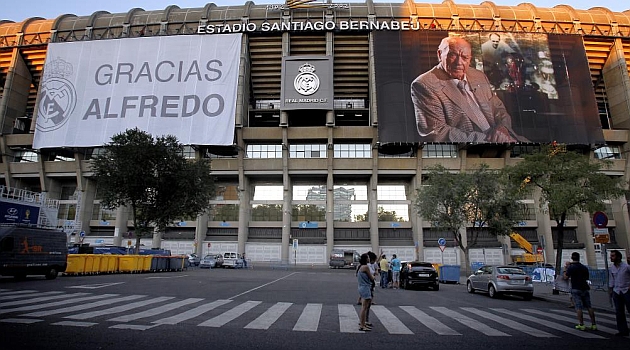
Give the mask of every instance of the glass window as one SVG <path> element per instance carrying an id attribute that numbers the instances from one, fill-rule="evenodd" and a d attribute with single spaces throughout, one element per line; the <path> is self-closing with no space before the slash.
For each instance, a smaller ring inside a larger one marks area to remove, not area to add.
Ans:
<path id="1" fill-rule="evenodd" d="M 595 158 L 600 159 L 622 159 L 622 153 L 620 147 L 615 145 L 607 145 L 599 148 L 594 151 Z"/>
<path id="2" fill-rule="evenodd" d="M 97 202 L 93 204 L 92 219 L 92 220 L 111 221 L 115 220 L 116 218 L 116 214 L 117 210 L 115 209 L 107 209 L 103 207 L 102 207 L 100 203 Z"/>
<path id="3" fill-rule="evenodd" d="M 282 158 L 282 145 L 270 145 L 262 144 L 260 145 L 247 145 L 246 158 L 261 159 L 278 158 Z"/>
<path id="4" fill-rule="evenodd" d="M 371 144 L 334 144 L 334 158 L 372 158 L 371 148 Z"/>
<path id="5" fill-rule="evenodd" d="M 299 204 L 293 204 L 292 209 L 292 221 L 326 221 L 326 212 L 325 205 Z"/>
<path id="6" fill-rule="evenodd" d="M 407 204 L 378 204 L 378 221 L 385 221 L 408 222 L 409 220 L 409 209 Z"/>
<path id="7" fill-rule="evenodd" d="M 368 204 L 356 204 L 349 202 L 343 203 L 339 203 L 335 202 L 334 207 L 334 221 L 347 222 L 367 222 L 369 219 Z"/>
<path id="8" fill-rule="evenodd" d="M 211 221 L 239 221 L 239 204 L 215 204 L 211 205 L 210 216 Z"/>
<path id="9" fill-rule="evenodd" d="M 283 221 L 282 215 L 283 213 L 282 208 L 282 204 L 253 204 L 251 211 L 251 221 Z"/>
<path id="10" fill-rule="evenodd" d="M 293 187 L 293 201 L 326 201 L 326 185 L 297 185 Z"/>
<path id="11" fill-rule="evenodd" d="M 457 145 L 451 144 L 425 144 L 422 150 L 422 158 L 457 158 Z"/>
<path id="12" fill-rule="evenodd" d="M 334 201 L 334 220 L 344 222 L 365 222 L 369 220 L 368 205 L 368 186 L 363 184 L 359 184 L 357 185 L 335 185 L 333 189 Z"/>
<path id="13" fill-rule="evenodd" d="M 38 160 L 38 154 L 33 151 L 25 150 L 20 150 L 22 151 L 18 151 L 14 152 L 14 162 L 24 163 L 37 162 Z"/>
<path id="14" fill-rule="evenodd" d="M 254 190 L 253 201 L 267 201 L 274 200 L 279 201 L 283 200 L 283 185 L 255 185 Z"/>
<path id="15" fill-rule="evenodd" d="M 196 155 L 195 153 L 195 149 L 191 146 L 189 145 L 185 145 L 187 146 L 183 146 L 182 155 L 187 159 L 195 159 Z"/>
<path id="16" fill-rule="evenodd" d="M 326 158 L 326 144 L 301 144 L 293 145 L 293 144 L 289 146 L 289 158 Z"/>
<path id="17" fill-rule="evenodd" d="M 510 157 L 513 158 L 521 158 L 523 155 L 532 154 L 541 150 L 539 145 L 514 145 L 510 152 Z"/>
<path id="18" fill-rule="evenodd" d="M 407 200 L 406 193 L 406 189 L 404 185 L 377 185 L 377 200 Z"/>

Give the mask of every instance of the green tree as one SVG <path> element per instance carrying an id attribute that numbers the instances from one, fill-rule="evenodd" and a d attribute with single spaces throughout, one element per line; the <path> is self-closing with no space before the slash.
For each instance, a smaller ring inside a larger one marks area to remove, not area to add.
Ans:
<path id="1" fill-rule="evenodd" d="M 542 208 L 557 223 L 557 235 L 555 244 L 557 249 L 555 265 L 556 278 L 563 266 L 561 261 L 563 246 L 565 222 L 569 215 L 580 215 L 584 212 L 592 212 L 604 209 L 604 201 L 623 196 L 625 184 L 621 177 L 615 178 L 605 174 L 601 171 L 607 169 L 613 164 L 609 161 L 590 159 L 585 155 L 572 151 L 566 151 L 566 147 L 555 144 L 542 147 L 540 151 L 529 155 L 525 155 L 523 160 L 514 166 L 505 168 L 513 185 L 518 186 L 525 192 L 530 192 L 535 189 L 539 189 L 541 197 L 540 204 Z"/>
<path id="2" fill-rule="evenodd" d="M 464 265 L 467 273 L 469 269 L 469 250 L 477 245 L 477 241 L 480 233 L 485 230 L 495 235 L 505 235 L 510 233 L 513 227 L 519 220 L 518 215 L 521 211 L 521 203 L 522 195 L 517 191 L 512 190 L 502 173 L 490 170 L 484 163 L 480 168 L 469 172 L 452 172 L 440 165 L 430 168 L 427 179 L 423 182 L 423 186 L 416 193 L 415 205 L 422 218 L 430 222 L 434 228 L 448 232 L 452 234 L 459 247 L 464 253 Z M 465 242 L 462 235 L 462 230 L 466 230 L 468 238 Z"/>
<path id="3" fill-rule="evenodd" d="M 136 252 L 140 251 L 140 238 L 152 234 L 154 230 L 163 231 L 166 227 L 183 218 L 193 218 L 209 208 L 209 201 L 213 197 L 215 188 L 214 180 L 210 173 L 210 162 L 205 159 L 190 161 L 183 156 L 183 147 L 174 136 L 164 136 L 156 138 L 145 132 L 135 128 L 113 136 L 111 141 L 104 145 L 104 151 L 92 163 L 92 167 L 102 205 L 110 210 L 120 206 L 131 206 L 134 230 L 136 237 Z"/>

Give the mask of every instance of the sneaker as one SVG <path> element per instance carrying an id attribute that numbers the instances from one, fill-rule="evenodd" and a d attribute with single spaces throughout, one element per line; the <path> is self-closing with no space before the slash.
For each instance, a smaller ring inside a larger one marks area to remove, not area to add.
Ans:
<path id="1" fill-rule="evenodd" d="M 579 324 L 575 326 L 575 329 L 580 330 L 585 330 L 586 328 L 583 324 Z"/>
<path id="2" fill-rule="evenodd" d="M 590 327 L 590 330 L 597 330 L 597 325 L 596 324 L 592 324 Z"/>

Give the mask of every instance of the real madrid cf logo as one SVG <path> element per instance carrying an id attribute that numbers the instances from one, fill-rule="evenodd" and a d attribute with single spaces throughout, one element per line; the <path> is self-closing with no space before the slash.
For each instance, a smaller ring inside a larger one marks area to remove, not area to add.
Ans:
<path id="1" fill-rule="evenodd" d="M 302 95 L 307 96 L 314 94 L 318 90 L 320 85 L 320 81 L 318 76 L 314 73 L 316 69 L 313 65 L 307 63 L 300 66 L 299 71 L 300 72 L 295 78 L 294 83 L 294 87 L 297 92 Z"/>
<path id="2" fill-rule="evenodd" d="M 77 101 L 76 90 L 72 83 L 65 78 L 73 74 L 73 68 L 71 64 L 60 58 L 56 58 L 45 65 L 42 87 L 39 94 L 39 100 L 37 122 L 36 128 L 40 131 L 45 132 L 54 130 L 63 126 L 76 106 Z"/>

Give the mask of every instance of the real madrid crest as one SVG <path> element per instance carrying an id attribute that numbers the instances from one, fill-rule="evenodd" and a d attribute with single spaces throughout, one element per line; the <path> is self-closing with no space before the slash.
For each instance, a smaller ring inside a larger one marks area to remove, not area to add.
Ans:
<path id="1" fill-rule="evenodd" d="M 63 126 L 76 106 L 77 100 L 76 90 L 72 83 L 65 78 L 73 74 L 73 65 L 60 58 L 56 58 L 45 65 L 42 86 L 39 95 L 39 100 L 37 122 L 37 129 L 43 132 L 51 131 Z"/>
<path id="2" fill-rule="evenodd" d="M 319 89 L 320 83 L 319 77 L 315 73 L 315 67 L 309 63 L 305 63 L 298 69 L 300 73 L 295 77 L 294 82 L 294 87 L 296 91 L 300 94 L 304 96 L 308 96 L 314 94 Z"/>

